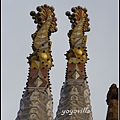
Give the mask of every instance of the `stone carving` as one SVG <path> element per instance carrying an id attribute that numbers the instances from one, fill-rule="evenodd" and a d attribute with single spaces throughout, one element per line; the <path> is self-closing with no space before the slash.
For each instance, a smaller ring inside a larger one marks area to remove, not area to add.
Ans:
<path id="1" fill-rule="evenodd" d="M 118 89 L 116 84 L 112 84 L 109 89 L 108 93 L 107 94 L 107 100 L 106 101 L 108 105 L 109 103 L 109 101 L 113 99 L 119 100 L 118 99 Z"/>
<path id="2" fill-rule="evenodd" d="M 108 106 L 107 117 L 106 115 L 106 120 L 118 120 L 118 90 L 117 85 L 113 83 L 110 87 L 108 93 L 107 92 L 107 97 L 106 101 Z"/>

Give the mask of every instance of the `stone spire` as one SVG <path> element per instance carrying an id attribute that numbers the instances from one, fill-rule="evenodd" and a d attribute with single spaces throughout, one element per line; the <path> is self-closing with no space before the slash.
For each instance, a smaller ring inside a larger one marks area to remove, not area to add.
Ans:
<path id="1" fill-rule="evenodd" d="M 68 34 L 70 46 L 70 48 L 65 55 L 68 62 L 67 63 L 66 78 L 64 83 L 61 89 L 61 91 L 58 109 L 55 120 L 93 120 L 92 115 L 90 101 L 90 90 L 88 84 L 87 77 L 85 69 L 85 63 L 87 63 L 88 57 L 86 47 L 87 49 L 86 45 L 87 35 L 83 35 L 86 34 L 84 33 L 90 31 L 88 20 L 89 22 L 89 20 L 86 8 L 83 8 L 79 6 L 71 9 L 71 10 L 73 13 L 72 14 L 68 11 L 67 10 L 66 14 L 70 20 L 72 29 L 70 30 L 69 30 Z"/>
<path id="2" fill-rule="evenodd" d="M 106 115 L 106 120 L 118 120 L 118 89 L 116 84 L 112 84 L 109 89 L 108 94 L 107 92 L 107 97 L 106 101 L 108 106 L 107 117 Z"/>
<path id="3" fill-rule="evenodd" d="M 49 71 L 53 65 L 53 60 L 51 54 L 51 46 L 52 42 L 50 40 L 50 34 L 57 31 L 56 24 L 57 26 L 56 22 L 57 20 L 55 16 L 54 9 L 51 5 L 51 7 L 45 4 L 43 6 L 39 6 L 36 8 L 37 12 L 31 11 L 30 14 L 32 17 L 32 18 L 37 25 L 37 31 L 33 34 L 32 35 L 33 43 L 32 45 L 33 53 L 28 56 L 30 57 L 27 57 L 29 65 L 30 65 L 29 71 L 28 80 L 26 84 L 25 90 L 23 93 L 22 98 L 20 101 L 20 109 L 17 116 L 16 120 L 53 120 L 53 99 L 51 94 L 51 90 L 49 76 Z"/>

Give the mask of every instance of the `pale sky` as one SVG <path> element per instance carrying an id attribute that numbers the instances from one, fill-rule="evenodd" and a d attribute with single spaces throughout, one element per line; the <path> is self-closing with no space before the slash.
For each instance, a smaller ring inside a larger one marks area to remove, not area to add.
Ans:
<path id="1" fill-rule="evenodd" d="M 36 25 L 29 14 L 31 10 L 36 10 L 36 7 L 46 4 L 50 6 L 54 6 L 57 19 L 58 28 L 58 32 L 52 34 L 50 38 L 52 42 L 52 50 L 53 62 L 55 66 L 51 69 L 50 74 L 50 79 L 52 86 L 52 91 L 54 103 L 54 116 L 56 115 L 57 107 L 59 103 L 60 93 L 61 88 L 65 80 L 66 68 L 67 62 L 64 55 L 69 48 L 69 39 L 67 36 L 68 31 L 71 29 L 71 24 L 65 14 L 66 11 L 71 11 L 71 8 L 77 6 L 86 7 L 88 11 L 88 14 L 91 31 L 86 33 L 87 37 L 87 52 L 90 59 L 87 64 L 86 67 L 88 79 L 87 78 L 90 89 L 91 94 L 90 98 L 91 98 L 92 111 L 94 120 L 105 120 L 107 111 L 106 96 L 109 88 L 112 83 L 116 83 L 118 86 L 118 57 L 118 25 L 118 0 L 18 0 L 3 0 L 2 3 L 2 102 L 2 120 L 13 120 L 17 117 L 17 113 L 19 109 L 20 104 L 20 100 L 22 97 L 23 91 L 27 81 L 28 71 L 29 65 L 28 65 L 26 57 L 33 52 L 31 47 L 32 43 L 31 35 L 36 31 Z"/>

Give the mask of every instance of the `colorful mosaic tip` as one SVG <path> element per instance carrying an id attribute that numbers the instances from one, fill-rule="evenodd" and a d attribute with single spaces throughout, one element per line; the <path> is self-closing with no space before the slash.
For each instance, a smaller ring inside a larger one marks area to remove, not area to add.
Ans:
<path id="1" fill-rule="evenodd" d="M 51 7 L 46 4 L 42 5 L 44 6 L 39 6 L 36 8 L 37 12 L 37 14 L 35 11 L 31 11 L 30 14 L 32 16 L 32 20 L 33 19 L 35 24 L 37 24 L 37 28 L 40 29 L 45 22 L 49 20 L 50 23 L 51 21 L 51 24 L 49 28 L 49 32 L 52 33 L 57 31 L 57 26 L 56 28 L 57 24 L 56 22 L 57 20 L 56 16 L 55 18 L 54 8 L 52 5 Z"/>
<path id="2" fill-rule="evenodd" d="M 85 8 L 83 8 L 79 6 L 78 7 L 74 7 L 70 10 L 74 13 L 71 14 L 68 10 L 65 14 L 67 15 L 65 16 L 69 16 L 67 17 L 69 18 L 71 23 L 72 23 L 72 29 L 74 29 L 74 28 L 77 24 L 78 23 L 80 22 L 83 23 L 83 32 L 87 32 L 90 31 L 89 25 L 88 21 L 89 22 L 88 14 L 87 13 L 87 9 Z"/>

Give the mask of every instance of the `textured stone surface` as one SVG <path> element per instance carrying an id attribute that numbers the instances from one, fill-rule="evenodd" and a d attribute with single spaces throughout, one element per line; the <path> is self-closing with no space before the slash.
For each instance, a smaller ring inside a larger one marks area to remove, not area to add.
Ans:
<path id="1" fill-rule="evenodd" d="M 107 100 L 106 100 L 108 107 L 107 113 L 106 120 L 118 120 L 118 89 L 116 85 L 117 84 L 112 84 L 109 89 L 108 93 L 107 94 Z"/>
<path id="2" fill-rule="evenodd" d="M 23 97 L 20 102 L 20 109 L 18 113 L 18 118 L 17 116 L 16 120 L 47 120 L 51 118 L 52 119 L 53 119 L 52 104 L 52 100 L 51 95 L 50 97 L 47 93 L 47 91 L 41 91 L 38 89 L 31 89 L 33 90 L 26 91 L 23 96 Z"/>
<path id="3" fill-rule="evenodd" d="M 58 110 L 56 114 L 56 118 L 55 120 L 61 119 L 60 120 L 67 118 L 70 119 L 74 116 L 76 120 L 83 120 L 81 119 L 86 120 L 92 120 L 92 114 L 90 102 L 90 91 L 86 80 L 76 81 L 74 79 L 74 82 L 65 82 L 65 83 L 62 88 L 61 90 L 61 94 L 59 103 Z M 63 112 L 61 111 L 66 111 L 69 110 L 77 110 L 77 112 L 72 114 L 73 115 L 68 115 L 71 113 L 67 113 L 63 115 L 62 114 Z M 87 113 L 85 113 L 89 110 L 91 112 Z M 78 112 L 78 110 L 80 111 L 82 112 Z M 86 109 L 86 111 L 83 110 Z"/>

